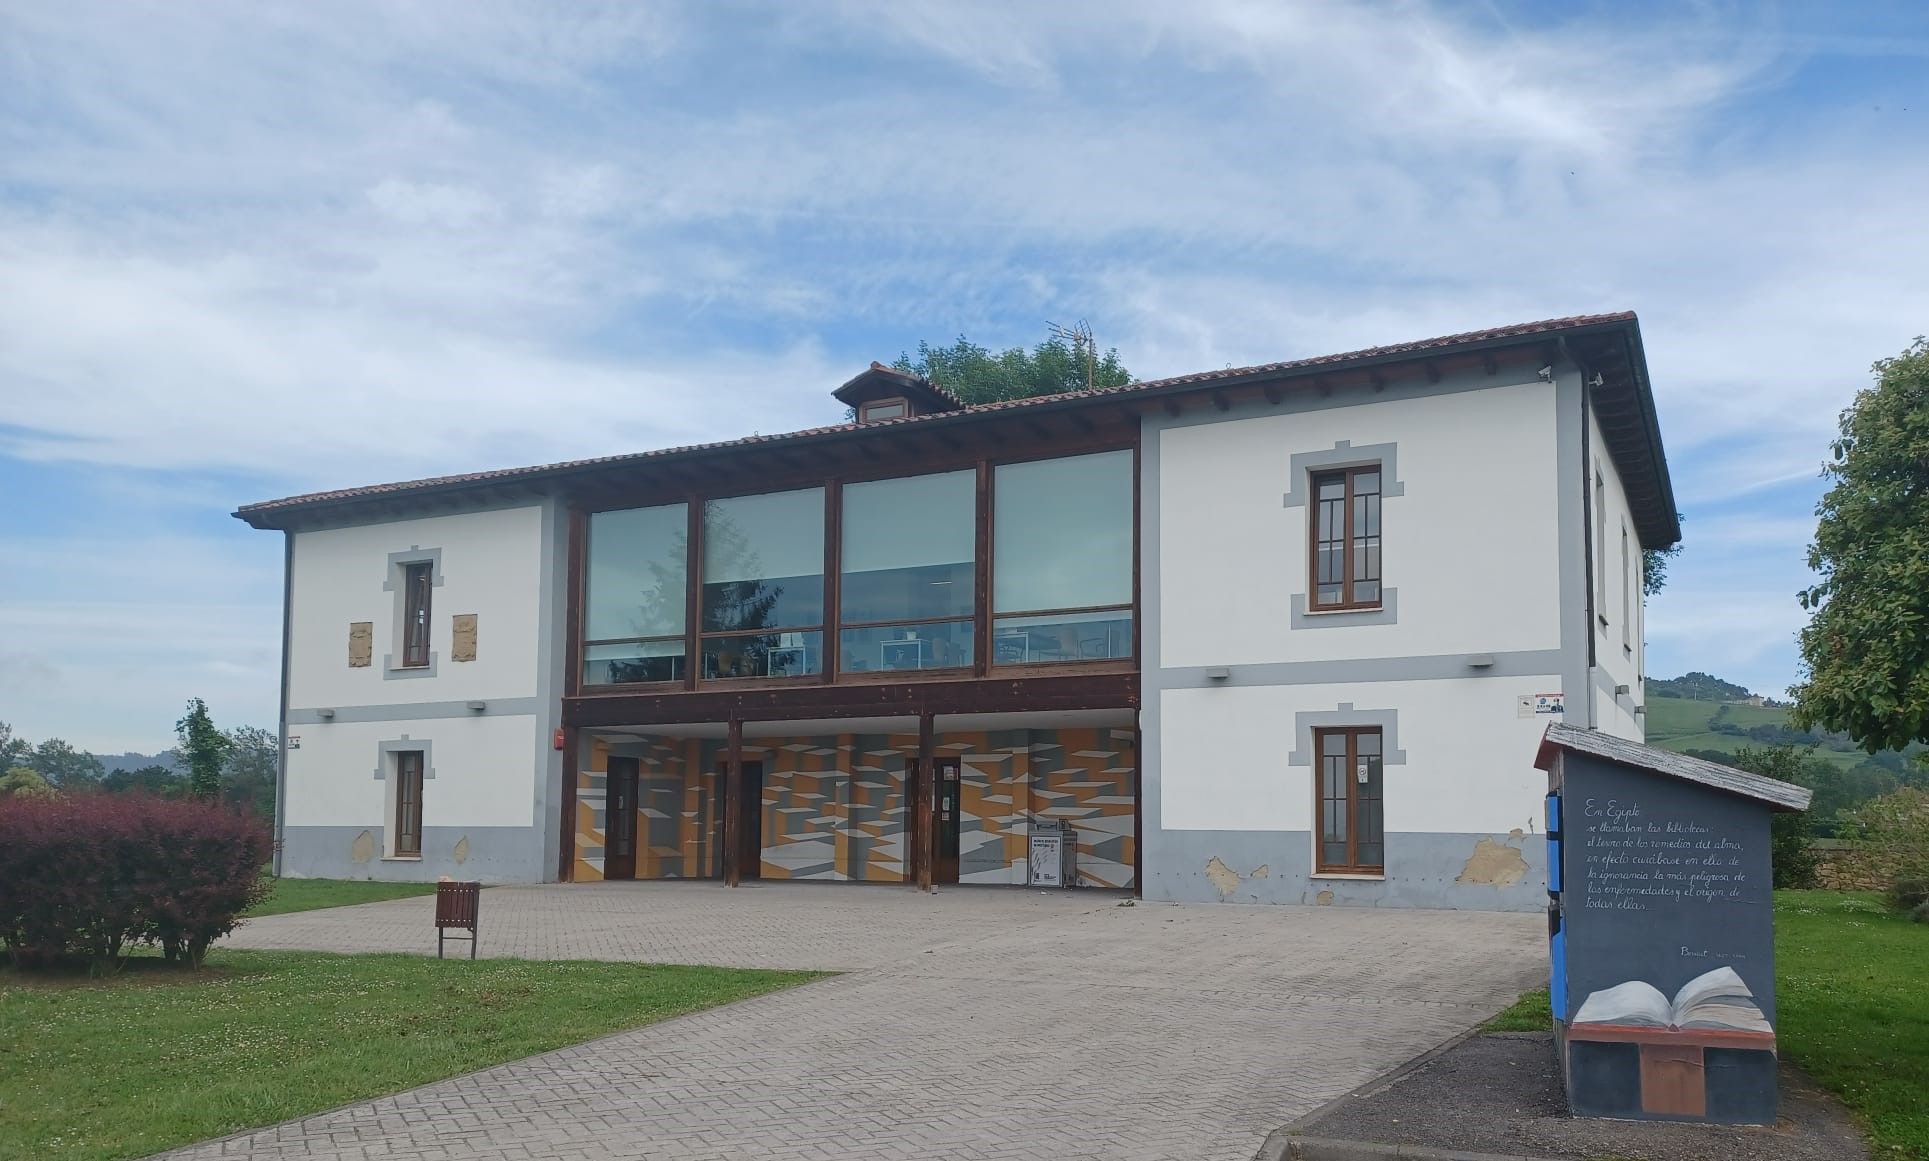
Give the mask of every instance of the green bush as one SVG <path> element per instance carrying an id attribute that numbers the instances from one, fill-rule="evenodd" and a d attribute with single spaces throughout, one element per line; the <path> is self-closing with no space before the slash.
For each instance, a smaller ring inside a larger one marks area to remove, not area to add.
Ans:
<path id="1" fill-rule="evenodd" d="M 1929 922 L 1929 793 L 1912 787 L 1906 787 L 1865 803 L 1843 816 L 1850 834 L 1865 843 L 1884 868 L 1891 883 L 1886 893 L 1889 904 L 1921 921 Z"/>

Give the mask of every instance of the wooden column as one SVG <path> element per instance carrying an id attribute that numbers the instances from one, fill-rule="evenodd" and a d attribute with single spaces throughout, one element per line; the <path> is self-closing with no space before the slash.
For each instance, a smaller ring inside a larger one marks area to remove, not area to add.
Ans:
<path id="1" fill-rule="evenodd" d="M 916 877 L 920 891 L 932 891 L 935 847 L 936 794 L 934 748 L 934 717 L 928 712 L 919 715 L 919 749 L 916 768 L 918 783 L 916 830 Z"/>
<path id="2" fill-rule="evenodd" d="M 727 748 L 723 773 L 725 813 L 723 821 L 723 876 L 725 885 L 732 888 L 739 886 L 742 871 L 739 853 L 743 831 L 742 816 L 745 809 L 742 746 L 742 720 L 732 717 L 728 723 Z"/>

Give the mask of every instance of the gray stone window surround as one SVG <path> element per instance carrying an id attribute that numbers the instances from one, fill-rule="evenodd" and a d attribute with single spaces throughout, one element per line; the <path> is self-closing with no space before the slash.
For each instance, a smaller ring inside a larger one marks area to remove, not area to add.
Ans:
<path id="1" fill-rule="evenodd" d="M 1294 732 L 1295 748 L 1288 756 L 1288 766 L 1312 768 L 1316 754 L 1313 738 L 1314 729 L 1360 727 L 1378 727 L 1382 734 L 1383 766 L 1405 766 L 1408 758 L 1399 745 L 1398 710 L 1390 708 L 1359 710 L 1351 702 L 1340 702 L 1334 710 L 1306 711 L 1296 712 Z"/>
<path id="2" fill-rule="evenodd" d="M 1398 474 L 1398 445 L 1393 442 L 1355 446 L 1348 440 L 1339 440 L 1329 449 L 1291 454 L 1289 461 L 1289 490 L 1283 495 L 1283 507 L 1304 509 L 1311 520 L 1310 475 L 1316 471 L 1377 465 L 1381 469 L 1381 501 L 1404 497 L 1404 482 Z M 1321 611 L 1310 610 L 1310 593 L 1303 591 L 1291 593 L 1289 600 L 1289 625 L 1291 629 L 1329 628 L 1397 624 L 1397 587 L 1383 584 L 1380 606 L 1369 609 Z"/>
<path id="3" fill-rule="evenodd" d="M 1288 767 L 1306 767 L 1310 781 L 1317 776 L 1313 768 L 1317 751 L 1314 742 L 1314 729 L 1354 727 L 1378 727 L 1382 735 L 1382 766 L 1407 765 L 1407 756 L 1398 744 L 1398 709 L 1356 710 L 1353 703 L 1342 702 L 1332 711 L 1302 711 L 1296 713 L 1294 735 L 1297 748 L 1288 755 Z M 1309 879 L 1322 880 L 1385 881 L 1385 870 L 1378 874 L 1320 872 L 1318 863 L 1319 819 L 1315 818 L 1308 834 Z M 1318 791 L 1316 782 L 1308 788 Z"/>
<path id="4" fill-rule="evenodd" d="M 416 740 L 404 733 L 400 738 L 380 741 L 377 745 L 377 762 L 373 772 L 374 780 L 383 782 L 385 787 L 382 821 L 378 831 L 381 836 L 381 858 L 386 861 L 418 862 L 422 856 L 396 856 L 390 845 L 394 836 L 395 791 L 393 781 L 387 777 L 396 767 L 395 755 L 399 752 L 420 751 L 422 756 L 424 790 L 423 797 L 427 797 L 426 784 L 435 778 L 432 753 L 432 741 L 426 739 Z M 426 833 L 426 808 L 422 830 Z"/>
<path id="5" fill-rule="evenodd" d="M 388 554 L 383 591 L 393 594 L 391 641 L 399 644 L 403 639 L 406 604 L 402 581 L 405 565 L 426 562 L 430 564 L 431 588 L 441 588 L 444 583 L 441 548 L 413 545 L 407 550 Z M 385 653 L 381 674 L 385 680 L 435 677 L 438 669 L 440 654 L 431 648 L 427 666 L 405 667 L 395 664 L 395 653 Z M 431 644 L 433 644 L 433 617 L 431 623 Z"/>

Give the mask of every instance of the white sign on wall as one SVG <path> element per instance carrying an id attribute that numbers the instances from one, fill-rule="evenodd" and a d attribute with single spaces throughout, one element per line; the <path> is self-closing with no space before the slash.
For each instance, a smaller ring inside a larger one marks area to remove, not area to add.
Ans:
<path id="1" fill-rule="evenodd" d="M 1557 691 L 1527 695 L 1520 695 L 1517 700 L 1517 717 L 1527 718 L 1539 715 L 1564 715 L 1564 694 Z"/>
<path id="2" fill-rule="evenodd" d="M 300 735 L 287 735 L 286 742 L 287 748 L 291 750 L 300 748 L 301 742 Z"/>

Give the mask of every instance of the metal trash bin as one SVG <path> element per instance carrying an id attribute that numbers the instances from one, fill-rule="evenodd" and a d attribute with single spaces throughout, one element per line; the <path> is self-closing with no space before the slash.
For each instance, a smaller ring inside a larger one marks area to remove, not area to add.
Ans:
<path id="1" fill-rule="evenodd" d="M 1063 821 L 1034 821 L 1031 828 L 1029 851 L 1029 884 L 1033 886 L 1070 888 L 1077 884 L 1075 831 Z"/>

